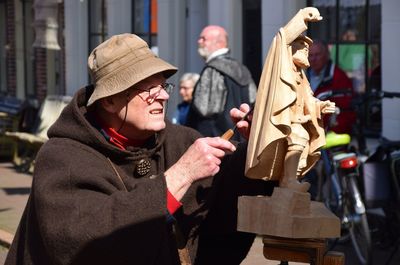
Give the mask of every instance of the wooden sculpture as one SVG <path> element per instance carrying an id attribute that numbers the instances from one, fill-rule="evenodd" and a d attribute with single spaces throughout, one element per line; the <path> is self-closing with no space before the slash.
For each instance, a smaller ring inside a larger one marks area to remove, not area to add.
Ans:
<path id="1" fill-rule="evenodd" d="M 302 191 L 307 191 L 307 185 L 298 183 L 297 178 L 301 176 L 311 168 L 319 158 L 319 150 L 325 143 L 324 130 L 321 126 L 321 113 L 334 112 L 335 104 L 329 101 L 321 102 L 314 97 L 304 71 L 309 66 L 308 57 L 308 49 L 313 40 L 302 34 L 307 28 L 306 21 L 318 21 L 322 19 L 316 8 L 306 8 L 299 11 L 295 17 L 284 27 L 280 29 L 273 41 L 266 60 L 258 90 L 249 143 L 246 168 L 246 175 L 251 178 L 270 180 L 280 180 L 282 187 L 287 187 Z"/>
<path id="2" fill-rule="evenodd" d="M 335 109 L 335 104 L 329 101 L 320 101 L 314 96 L 304 71 L 309 66 L 308 57 L 308 49 L 313 41 L 302 33 L 307 29 L 307 22 L 314 22 L 323 20 L 317 8 L 308 7 L 301 10 L 277 33 L 272 42 L 263 70 L 258 89 L 248 148 L 245 174 L 250 178 L 269 180 L 279 180 L 279 188 L 275 188 L 271 197 L 240 197 L 239 202 L 239 209 L 238 230 L 266 235 L 296 238 L 317 238 L 336 237 L 340 235 L 340 224 L 339 219 L 326 209 L 322 203 L 310 202 L 309 183 L 302 183 L 298 180 L 316 163 L 320 156 L 319 150 L 325 143 L 325 136 L 321 116 L 325 113 L 333 113 Z"/>

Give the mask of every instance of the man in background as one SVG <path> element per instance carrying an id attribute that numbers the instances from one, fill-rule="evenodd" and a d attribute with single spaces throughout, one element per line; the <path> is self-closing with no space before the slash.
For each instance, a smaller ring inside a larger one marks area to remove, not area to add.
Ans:
<path id="1" fill-rule="evenodd" d="M 230 118 L 229 111 L 232 107 L 238 107 L 242 103 L 252 104 L 255 100 L 256 90 L 256 86 L 247 67 L 229 56 L 228 39 L 228 35 L 225 29 L 219 26 L 213 25 L 209 25 L 203 29 L 198 40 L 198 51 L 201 57 L 205 60 L 206 64 L 201 73 L 200 78 L 195 87 L 193 100 L 189 111 L 187 125 L 197 130 L 205 136 L 220 136 L 228 129 L 234 127 Z M 236 133 L 232 139 L 240 140 L 240 136 Z"/>
<path id="2" fill-rule="evenodd" d="M 310 46 L 309 57 L 310 66 L 307 70 L 306 73 L 315 97 L 317 97 L 321 93 L 330 90 L 337 91 L 341 91 L 345 92 L 329 99 L 337 104 L 335 105 L 340 108 L 340 112 L 336 119 L 336 125 L 334 125 L 329 129 L 339 133 L 352 133 L 352 126 L 355 122 L 356 118 L 356 114 L 351 107 L 351 102 L 354 95 L 353 88 L 351 80 L 347 77 L 346 73 L 333 63 L 330 57 L 329 49 L 326 43 L 320 40 L 314 40 L 313 45 Z M 325 125 L 329 121 L 325 118 Z"/>

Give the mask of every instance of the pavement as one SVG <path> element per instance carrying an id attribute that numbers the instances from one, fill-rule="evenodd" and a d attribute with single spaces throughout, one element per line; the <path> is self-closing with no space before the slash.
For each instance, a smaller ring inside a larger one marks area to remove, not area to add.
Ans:
<path id="1" fill-rule="evenodd" d="M 9 246 L 16 231 L 29 195 L 32 181 L 32 175 L 21 173 L 16 171 L 12 163 L 8 162 L 0 162 L 0 264 L 4 264 L 6 254 Z"/>
<path id="2" fill-rule="evenodd" d="M 10 162 L 0 162 L 0 264 L 4 264 L 8 249 L 17 228 L 24 209 L 29 196 L 32 179 L 32 175 L 18 172 Z M 373 265 L 396 265 L 400 264 L 400 248 L 396 250 L 395 246 L 391 246 L 384 249 L 381 249 L 374 246 L 373 255 L 374 256 Z M 279 261 L 266 260 L 263 255 L 263 245 L 261 237 L 257 237 L 248 255 L 241 265 L 279 265 Z M 359 264 L 356 259 L 354 253 L 351 243 L 336 246 L 333 250 L 345 253 L 345 265 L 355 265 Z M 305 263 L 290 262 L 289 265 L 300 265 Z M 390 262 L 387 262 L 392 254 L 394 255 Z"/>

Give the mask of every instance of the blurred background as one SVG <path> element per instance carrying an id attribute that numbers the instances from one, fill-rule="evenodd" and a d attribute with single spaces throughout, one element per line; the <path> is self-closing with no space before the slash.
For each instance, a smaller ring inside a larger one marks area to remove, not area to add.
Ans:
<path id="1" fill-rule="evenodd" d="M 244 63 L 250 70 L 254 80 L 258 84 L 264 62 L 274 36 L 302 7 L 311 6 L 318 8 L 323 18 L 322 22 L 310 23 L 306 34 L 315 40 L 320 40 L 328 45 L 330 61 L 342 69 L 349 79 L 353 90 L 351 107 L 357 116 L 349 134 L 357 149 L 350 145 L 350 151 L 357 153 L 361 170 L 369 174 L 357 174 L 362 197 L 367 207 L 369 230 L 374 240 L 373 248 L 374 264 L 399 264 L 400 242 L 400 132 L 400 87 L 399 83 L 400 1 L 394 0 L 186 0 L 0 0 L 0 177 L 0 232 L 7 232 L 6 237 L 0 233 L 0 263 L 4 260 L 10 241 L 15 231 L 29 194 L 36 153 L 47 139 L 47 130 L 77 90 L 91 83 L 87 68 L 87 58 L 92 49 L 113 35 L 128 32 L 137 34 L 146 41 L 157 55 L 178 67 L 180 71 L 169 80 L 177 85 L 180 77 L 187 72 L 200 73 L 205 63 L 198 54 L 198 36 L 205 25 L 214 24 L 224 27 L 228 31 L 231 56 Z M 180 100 L 178 88 L 170 96 L 167 115 L 171 119 Z M 348 242 L 337 249 L 346 253 L 346 264 L 359 264 L 351 247 Z M 257 249 L 249 255 L 248 264 L 255 264 L 254 256 L 259 259 L 259 264 L 264 263 L 261 250 Z M 371 188 L 377 187 L 372 202 L 382 199 L 383 204 L 369 206 L 367 192 Z M 391 204 L 391 210 L 379 215 L 375 214 L 376 207 L 382 208 Z M 397 141 L 390 144 L 378 142 L 382 138 Z M 380 147 L 380 153 L 374 151 L 376 146 Z M 259 238 L 257 247 L 262 247 Z M 339 90 L 349 87 L 335 87 Z"/>

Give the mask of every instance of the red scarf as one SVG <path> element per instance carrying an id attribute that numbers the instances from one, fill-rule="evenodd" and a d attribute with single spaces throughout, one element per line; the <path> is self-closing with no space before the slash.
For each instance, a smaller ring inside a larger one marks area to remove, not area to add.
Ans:
<path id="1" fill-rule="evenodd" d="M 99 122 L 101 125 L 101 132 L 109 142 L 113 144 L 122 150 L 127 150 L 125 149 L 129 146 L 139 146 L 143 145 L 145 141 L 140 140 L 136 140 L 130 139 L 124 136 L 119 133 L 113 128 L 104 126 L 104 125 Z M 170 214 L 174 214 L 176 210 L 180 208 L 182 205 L 170 192 L 167 188 L 167 207 L 168 211 Z"/>
<path id="2" fill-rule="evenodd" d="M 102 130 L 106 135 L 107 140 L 111 143 L 123 150 L 125 150 L 129 146 L 141 146 L 146 141 L 140 140 L 136 140 L 130 139 L 117 132 L 114 128 L 102 126 Z"/>

